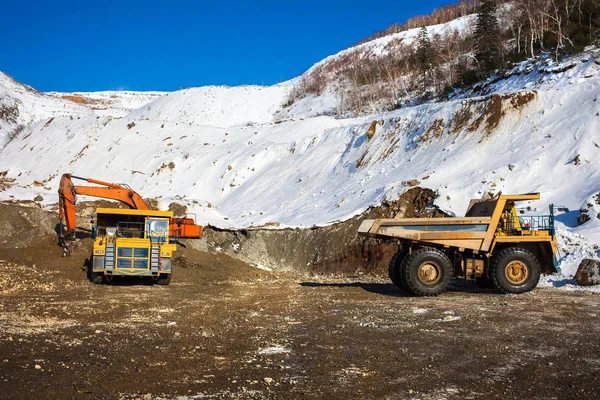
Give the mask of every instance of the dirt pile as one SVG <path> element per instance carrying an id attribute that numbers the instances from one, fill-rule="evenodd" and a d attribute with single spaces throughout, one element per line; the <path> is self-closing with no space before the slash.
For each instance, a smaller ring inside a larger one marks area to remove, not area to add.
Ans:
<path id="1" fill-rule="evenodd" d="M 249 266 L 249 265 L 242 261 L 223 253 L 212 253 L 199 251 L 188 247 L 179 246 L 177 250 L 174 262 L 176 268 L 173 273 L 173 278 L 174 282 L 213 284 L 266 281 L 270 281 L 277 279 L 277 275 L 272 272 Z"/>
<path id="2" fill-rule="evenodd" d="M 56 212 L 43 209 L 40 205 L 32 201 L 19 202 L 0 202 L 0 260 L 17 262 L 31 266 L 35 264 L 49 266 L 63 265 L 67 267 L 83 268 L 86 260 L 90 256 L 91 238 L 87 237 L 74 241 L 72 247 L 72 257 L 62 258 L 62 251 L 58 243 L 58 218 Z"/>
<path id="3" fill-rule="evenodd" d="M 56 235 L 55 231 L 56 219 L 51 213 L 41 208 L 40 205 L 34 202 L 4 202 L 0 204 L 0 249 L 19 249 L 31 247 L 40 242 L 46 240 L 49 236 Z"/>
<path id="4" fill-rule="evenodd" d="M 393 242 L 360 238 L 357 234 L 358 227 L 365 218 L 392 218 L 397 215 L 404 217 L 430 217 L 444 215 L 432 204 L 437 196 L 432 190 L 416 187 L 407 191 L 397 201 L 384 201 L 382 205 L 374 208 L 362 215 L 341 223 L 321 228 L 272 230 L 264 229 L 233 231 L 220 230 L 210 227 L 205 228 L 203 240 L 184 240 L 185 245 L 209 253 L 223 253 L 250 264 L 269 267 L 275 270 L 289 270 L 320 273 L 381 273 L 386 271 L 388 261 L 397 250 L 397 245 Z"/>

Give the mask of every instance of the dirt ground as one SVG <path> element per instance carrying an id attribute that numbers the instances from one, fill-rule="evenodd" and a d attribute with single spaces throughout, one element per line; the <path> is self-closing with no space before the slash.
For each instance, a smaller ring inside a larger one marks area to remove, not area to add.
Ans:
<path id="1" fill-rule="evenodd" d="M 292 399 L 296 398 L 427 399 L 525 398 L 540 399 L 597 398 L 600 387 L 600 325 L 597 321 L 600 295 L 540 289 L 526 295 L 508 296 L 458 282 L 449 293 L 436 298 L 407 297 L 382 278 L 364 275 L 343 278 L 293 273 L 274 273 L 242 265 L 224 255 L 205 254 L 205 263 L 180 262 L 171 285 L 166 287 L 135 281 L 118 282 L 112 285 L 94 285 L 87 280 L 84 268 L 72 264 L 27 266 L 0 261 L 0 399 Z"/>

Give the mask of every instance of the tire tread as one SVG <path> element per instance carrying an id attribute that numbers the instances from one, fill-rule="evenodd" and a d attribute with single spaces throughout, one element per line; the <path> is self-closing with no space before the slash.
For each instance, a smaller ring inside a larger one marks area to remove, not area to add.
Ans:
<path id="1" fill-rule="evenodd" d="M 446 254 L 442 251 L 433 247 L 423 247 L 406 256 L 404 261 L 405 267 L 403 270 L 403 279 L 408 291 L 418 296 L 436 296 L 449 290 L 453 275 L 452 263 Z M 445 270 L 446 277 L 442 277 L 442 284 L 434 291 L 425 291 L 419 288 L 411 278 L 412 265 L 418 257 L 425 253 L 432 253 L 439 257 L 442 262 L 440 266 Z"/>
<path id="2" fill-rule="evenodd" d="M 517 294 L 527 292 L 533 290 L 538 284 L 541 273 L 541 267 L 538 259 L 533 253 L 526 249 L 519 247 L 508 247 L 508 248 L 501 250 L 493 259 L 490 271 L 490 276 L 495 288 L 506 294 Z M 498 271 L 505 268 L 504 264 L 520 257 L 530 258 L 529 262 L 526 261 L 529 269 L 530 277 L 523 286 L 522 288 L 516 289 L 512 289 L 501 281 L 499 274 L 504 274 L 504 271 Z"/>

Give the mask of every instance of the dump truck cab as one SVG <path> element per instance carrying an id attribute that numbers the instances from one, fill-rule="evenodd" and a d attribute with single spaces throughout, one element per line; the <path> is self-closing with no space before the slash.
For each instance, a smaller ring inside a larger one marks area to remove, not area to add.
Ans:
<path id="1" fill-rule="evenodd" d="M 90 277 L 94 283 L 101 283 L 111 281 L 114 276 L 126 276 L 151 277 L 159 284 L 168 285 L 171 279 L 173 254 L 177 245 L 170 243 L 169 226 L 173 213 L 169 211 L 138 210 L 132 209 L 97 208 L 92 228 L 94 239 L 92 262 Z"/>
<path id="2" fill-rule="evenodd" d="M 529 210 L 516 208 L 518 202 L 541 199 L 539 193 L 515 195 L 499 195 L 471 201 L 464 217 L 438 218 L 411 218 L 364 220 L 359 229 L 359 236 L 396 240 L 399 244 L 399 251 L 390 262 L 388 272 L 395 286 L 418 295 L 436 295 L 448 289 L 452 276 L 460 276 L 467 280 L 473 280 L 484 286 L 493 286 L 506 293 L 520 293 L 531 290 L 537 285 L 541 273 L 555 272 L 557 246 L 554 225 L 554 206 L 550 205 L 548 215 L 526 215 Z"/>

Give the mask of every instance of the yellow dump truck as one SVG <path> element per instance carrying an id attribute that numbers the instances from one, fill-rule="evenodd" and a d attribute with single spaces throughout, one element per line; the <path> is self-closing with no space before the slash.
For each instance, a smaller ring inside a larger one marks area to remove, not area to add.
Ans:
<path id="1" fill-rule="evenodd" d="M 494 287 L 505 293 L 523 293 L 536 287 L 541 273 L 555 273 L 557 247 L 554 224 L 554 206 L 550 205 L 548 215 L 534 216 L 520 214 L 526 210 L 517 208 L 515 204 L 521 201 L 540 200 L 540 193 L 515 195 L 498 195 L 479 200 L 472 200 L 464 217 L 434 218 L 411 218 L 364 220 L 359 228 L 359 235 L 373 238 L 395 240 L 399 243 L 399 250 L 390 261 L 388 270 L 391 281 L 400 289 L 422 296 L 434 296 L 447 291 L 454 276 L 460 276 L 467 280 L 474 280 L 482 285 Z"/>
<path id="2" fill-rule="evenodd" d="M 93 282 L 98 284 L 112 280 L 116 276 L 125 276 L 152 277 L 158 284 L 167 285 L 171 282 L 173 252 L 177 245 L 170 243 L 169 232 L 170 219 L 174 216 L 172 212 L 145 210 L 105 208 L 96 208 L 96 216 L 92 228 L 94 239 L 92 261 L 90 271 L 90 278 Z"/>

